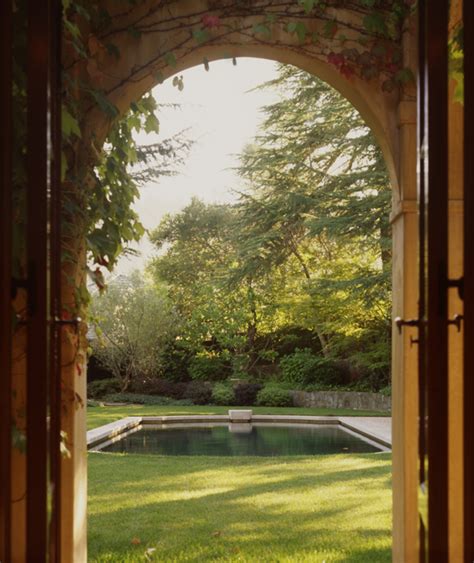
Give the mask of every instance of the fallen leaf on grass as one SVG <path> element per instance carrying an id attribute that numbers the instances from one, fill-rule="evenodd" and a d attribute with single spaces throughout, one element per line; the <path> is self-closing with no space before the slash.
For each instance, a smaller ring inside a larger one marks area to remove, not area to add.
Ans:
<path id="1" fill-rule="evenodd" d="M 132 537 L 131 544 L 133 545 L 137 545 L 141 544 L 141 542 L 140 538 L 136 537 L 134 537 L 133 539 Z"/>
<path id="2" fill-rule="evenodd" d="M 156 550 L 156 548 L 151 547 L 153 548 L 148 548 L 145 552 L 145 556 L 148 561 L 151 561 L 152 557 L 152 556 Z"/>

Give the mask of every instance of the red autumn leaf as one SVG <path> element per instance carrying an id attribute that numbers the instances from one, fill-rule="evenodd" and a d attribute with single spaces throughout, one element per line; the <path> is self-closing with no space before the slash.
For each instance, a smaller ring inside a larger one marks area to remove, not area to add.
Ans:
<path id="1" fill-rule="evenodd" d="M 354 70 L 349 66 L 345 64 L 344 64 L 340 66 L 340 70 L 339 68 L 341 74 L 348 79 L 350 79 L 352 78 L 354 74 Z"/>
<path id="2" fill-rule="evenodd" d="M 395 74 L 399 69 L 399 65 L 398 65 L 394 63 L 391 63 L 387 65 L 387 70 L 391 73 Z"/>
<path id="3" fill-rule="evenodd" d="M 218 15 L 205 14 L 202 18 L 202 22 L 204 26 L 204 27 L 209 28 L 209 29 L 218 27 L 221 24 L 220 19 Z"/>
<path id="4" fill-rule="evenodd" d="M 345 62 L 345 57 L 341 54 L 340 54 L 332 52 L 327 56 L 327 59 L 329 63 L 334 65 L 337 67 L 341 67 Z"/>

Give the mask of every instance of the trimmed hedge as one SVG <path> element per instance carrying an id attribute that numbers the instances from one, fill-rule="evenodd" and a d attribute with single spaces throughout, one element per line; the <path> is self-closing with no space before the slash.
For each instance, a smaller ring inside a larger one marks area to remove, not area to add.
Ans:
<path id="1" fill-rule="evenodd" d="M 212 389 L 210 385 L 206 382 L 197 381 L 193 381 L 187 384 L 184 397 L 191 400 L 194 404 L 199 405 L 205 405 L 211 403 L 212 393 Z"/>
<path id="2" fill-rule="evenodd" d="M 261 389 L 258 393 L 256 399 L 256 404 L 262 406 L 285 407 L 292 406 L 293 404 L 292 396 L 288 390 L 278 387 L 274 385 L 268 385 Z"/>
<path id="3" fill-rule="evenodd" d="M 101 399 L 107 395 L 113 393 L 120 392 L 120 383 L 114 378 L 110 378 L 108 379 L 96 380 L 88 383 L 87 388 L 87 394 L 88 398 L 97 399 Z"/>
<path id="4" fill-rule="evenodd" d="M 123 403 L 128 403 L 144 405 L 149 405 L 166 406 L 170 405 L 189 406 L 194 404 L 192 401 L 184 399 L 178 400 L 160 396 L 131 393 L 116 393 L 105 396 L 104 400 L 108 402 Z"/>
<path id="5" fill-rule="evenodd" d="M 212 390 L 212 402 L 217 405 L 235 405 L 235 394 L 233 388 L 227 384 L 223 383 L 216 383 Z"/>
<path id="6" fill-rule="evenodd" d="M 132 391 L 135 393 L 147 395 L 155 395 L 174 398 L 175 399 L 183 399 L 186 389 L 186 383 L 170 381 L 165 379 L 155 378 L 148 378 L 133 382 L 132 387 Z"/>
<path id="7" fill-rule="evenodd" d="M 235 396 L 235 405 L 242 406 L 250 406 L 255 405 L 258 392 L 262 389 L 262 385 L 255 383 L 240 383 L 236 385 L 234 390 Z"/>

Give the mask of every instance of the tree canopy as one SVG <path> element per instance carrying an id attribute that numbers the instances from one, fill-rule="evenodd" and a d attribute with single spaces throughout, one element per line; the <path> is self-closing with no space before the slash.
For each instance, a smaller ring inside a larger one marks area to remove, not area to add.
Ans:
<path id="1" fill-rule="evenodd" d="M 255 142 L 243 151 L 238 171 L 244 184 L 236 204 L 206 204 L 196 199 L 178 214 L 165 217 L 150 238 L 160 252 L 150 267 L 155 279 L 168 285 L 170 295 L 183 319 L 186 343 L 197 351 L 222 355 L 237 363 L 244 355 L 243 370 L 255 370 L 266 361 L 273 362 L 278 354 L 272 349 L 272 339 L 278 331 L 298 328 L 316 333 L 323 357 L 346 363 L 350 372 L 371 377 L 380 385 L 388 382 L 390 333 L 390 274 L 391 266 L 389 216 L 391 191 L 382 155 L 373 135 L 354 108 L 341 95 L 317 78 L 293 67 L 281 66 L 277 79 L 260 87 L 279 89 L 280 100 L 264 108 L 265 118 Z"/>

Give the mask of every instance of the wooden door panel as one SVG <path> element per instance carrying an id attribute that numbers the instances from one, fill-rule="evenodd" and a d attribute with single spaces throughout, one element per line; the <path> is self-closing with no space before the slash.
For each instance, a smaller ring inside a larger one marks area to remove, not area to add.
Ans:
<path id="1" fill-rule="evenodd" d="M 464 308 L 464 388 L 463 392 L 464 402 L 464 524 L 465 561 L 471 563 L 474 559 L 474 418 L 473 400 L 474 396 L 474 124 L 474 1 L 464 1 L 463 11 L 464 39 L 464 275 L 463 286 Z"/>
<path id="2" fill-rule="evenodd" d="M 448 264 L 448 14 L 448 1 L 432 2 L 425 0 L 419 4 L 420 16 L 420 49 L 418 118 L 419 122 L 419 187 L 418 191 L 419 205 L 420 244 L 419 257 L 420 268 L 419 365 L 419 377 L 420 417 L 419 421 L 420 537 L 420 559 L 443 563 L 448 560 L 448 322 L 447 314 Z M 427 515 L 424 509 L 427 505 Z"/>

